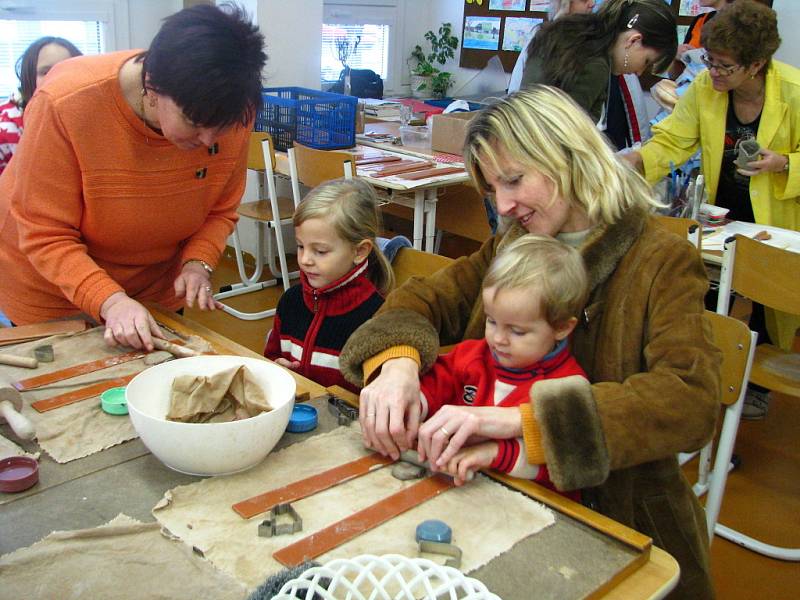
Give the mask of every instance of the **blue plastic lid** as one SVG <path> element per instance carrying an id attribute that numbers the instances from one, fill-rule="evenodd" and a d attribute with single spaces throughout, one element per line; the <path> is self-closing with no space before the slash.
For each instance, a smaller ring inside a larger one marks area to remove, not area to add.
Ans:
<path id="1" fill-rule="evenodd" d="M 417 526 L 416 531 L 415 538 L 417 542 L 424 541 L 429 541 L 445 543 L 451 543 L 452 539 L 452 530 L 446 523 L 440 520 L 433 519 L 424 521 Z"/>
<path id="2" fill-rule="evenodd" d="M 294 433 L 300 433 L 310 431 L 316 428 L 318 423 L 317 409 L 310 405 L 302 404 L 298 404 L 293 407 L 292 413 L 287 426 L 287 431 Z"/>

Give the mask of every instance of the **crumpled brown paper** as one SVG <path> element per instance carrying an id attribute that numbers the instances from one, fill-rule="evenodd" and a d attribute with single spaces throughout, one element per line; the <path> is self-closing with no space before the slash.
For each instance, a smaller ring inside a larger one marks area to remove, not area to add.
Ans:
<path id="1" fill-rule="evenodd" d="M 223 370 L 211 376 L 195 375 L 182 375 L 175 378 L 172 385 L 169 410 L 166 419 L 173 421 L 197 423 L 230 421 L 252 417 L 272 409 L 262 389 L 245 365 Z"/>

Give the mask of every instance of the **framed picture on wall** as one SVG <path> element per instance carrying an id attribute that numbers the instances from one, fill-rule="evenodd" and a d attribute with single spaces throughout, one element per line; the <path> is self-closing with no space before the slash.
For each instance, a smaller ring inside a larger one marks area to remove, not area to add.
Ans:
<path id="1" fill-rule="evenodd" d="M 502 19 L 499 17 L 492 17 L 477 16 L 473 17 L 466 17 L 464 26 L 462 47 L 466 49 L 489 50 L 498 50 L 500 37 L 501 23 Z"/>
<path id="2" fill-rule="evenodd" d="M 502 50 L 507 51 L 521 51 L 527 42 L 531 35 L 532 30 L 543 22 L 543 19 L 537 18 L 515 17 L 506 17 L 503 37 L 502 42 Z"/>
<path id="3" fill-rule="evenodd" d="M 489 0 L 489 9 L 492 10 L 515 11 L 525 11 L 526 9 L 527 0 Z"/>

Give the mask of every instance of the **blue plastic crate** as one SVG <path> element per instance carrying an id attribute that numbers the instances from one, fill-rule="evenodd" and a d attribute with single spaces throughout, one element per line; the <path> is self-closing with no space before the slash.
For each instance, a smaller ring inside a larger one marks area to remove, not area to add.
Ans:
<path id="1" fill-rule="evenodd" d="M 357 104 L 356 97 L 297 87 L 276 87 L 262 89 L 263 107 L 257 114 L 254 130 L 269 132 L 277 150 L 287 150 L 296 141 L 304 145 L 319 149 L 336 149 L 349 148 L 355 146 L 355 119 Z"/>

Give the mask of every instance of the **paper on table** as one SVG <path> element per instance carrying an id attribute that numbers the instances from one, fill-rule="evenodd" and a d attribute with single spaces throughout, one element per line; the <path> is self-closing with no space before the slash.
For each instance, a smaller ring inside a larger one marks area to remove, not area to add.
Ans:
<path id="1" fill-rule="evenodd" d="M 763 240 L 764 244 L 794 252 L 800 252 L 800 232 L 784 229 L 777 227 L 737 221 L 732 221 L 722 226 L 710 228 L 704 226 L 702 240 L 702 249 L 710 251 L 723 251 L 725 239 L 737 234 L 752 237 L 762 231 L 767 231 L 772 237 L 768 240 Z"/>

